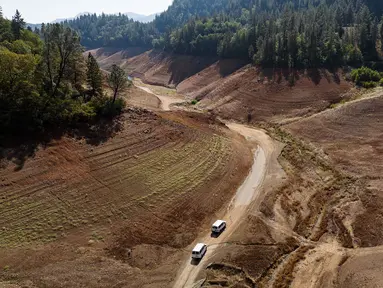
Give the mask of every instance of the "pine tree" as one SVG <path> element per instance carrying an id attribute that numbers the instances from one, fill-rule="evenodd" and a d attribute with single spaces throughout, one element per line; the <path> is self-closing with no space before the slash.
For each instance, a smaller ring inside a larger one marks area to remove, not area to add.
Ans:
<path id="1" fill-rule="evenodd" d="M 0 7 L 0 19 L 4 18 L 3 17 L 3 13 L 1 5 Z"/>
<path id="2" fill-rule="evenodd" d="M 117 97 L 118 93 L 126 89 L 127 85 L 127 78 L 125 72 L 118 66 L 114 64 L 112 67 L 112 71 L 109 77 L 108 78 L 108 83 L 110 87 L 113 91 L 113 103 L 115 102 Z"/>
<path id="3" fill-rule="evenodd" d="M 87 67 L 87 82 L 90 89 L 90 95 L 91 97 L 95 96 L 99 96 L 102 95 L 102 76 L 101 71 L 97 62 L 91 53 L 88 54 Z"/>
<path id="4" fill-rule="evenodd" d="M 12 26 L 12 31 L 16 40 L 20 39 L 21 30 L 23 30 L 24 29 L 26 24 L 21 16 L 20 12 L 17 9 L 15 14 L 16 15 L 12 17 L 11 28 Z"/>

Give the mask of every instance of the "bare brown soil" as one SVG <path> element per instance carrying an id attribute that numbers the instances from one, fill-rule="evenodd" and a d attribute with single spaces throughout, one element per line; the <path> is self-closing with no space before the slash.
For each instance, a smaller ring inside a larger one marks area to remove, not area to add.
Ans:
<path id="1" fill-rule="evenodd" d="M 298 72 L 296 70 L 293 75 L 289 74 L 282 70 L 260 70 L 256 68 L 249 68 L 245 67 L 227 77 L 217 81 L 212 85 L 192 95 L 194 97 L 201 100 L 199 106 L 204 109 L 211 110 L 225 118 L 256 123 L 262 122 L 275 123 L 282 123 L 290 121 L 300 117 L 305 117 L 316 113 L 330 106 L 334 103 L 340 102 L 343 98 L 342 94 L 350 89 L 350 84 L 342 79 L 343 78 L 340 72 L 331 73 L 327 70 Z M 291 85 L 291 77 L 294 77 L 294 85 Z"/>
<path id="2" fill-rule="evenodd" d="M 140 47 L 131 47 L 131 48 L 123 50 L 115 48 L 100 48 L 86 51 L 84 54 L 86 57 L 90 52 L 94 56 L 103 70 L 109 70 L 113 64 L 121 65 L 127 62 L 131 58 L 144 53 L 147 49 Z"/>
<path id="3" fill-rule="evenodd" d="M 201 57 L 182 55 L 172 55 L 167 53 L 155 51 L 149 51 L 131 59 L 121 66 L 127 70 L 132 76 L 139 77 L 149 84 L 168 86 L 173 86 L 173 87 L 185 79 L 197 73 L 217 61 L 218 60 L 211 57 Z"/>
<path id="4" fill-rule="evenodd" d="M 159 98 L 154 95 L 136 87 L 136 86 L 132 85 L 124 94 L 123 96 L 125 100 L 126 100 L 128 105 L 144 108 L 152 110 L 160 110 L 161 108 L 161 102 Z"/>
<path id="5" fill-rule="evenodd" d="M 339 268 L 338 287 L 342 288 L 351 287 L 361 288 L 362 287 L 383 287 L 383 279 L 382 275 L 383 269 L 382 263 L 383 259 L 382 247 L 374 247 L 376 248 L 359 249 L 351 256 L 346 259 L 346 260 Z"/>
<path id="6" fill-rule="evenodd" d="M 354 236 L 359 239 L 358 245 L 365 246 L 371 246 L 382 245 L 383 235 L 378 227 L 383 227 L 383 222 L 380 216 L 380 212 L 383 207 L 383 199 L 378 191 L 382 189 L 383 161 L 383 96 L 360 100 L 329 110 L 317 115 L 290 125 L 288 127 L 294 134 L 305 138 L 323 148 L 325 153 L 329 155 L 336 166 L 355 177 L 363 181 L 363 186 L 367 189 L 358 195 L 356 201 L 361 201 L 365 211 L 357 210 L 362 213 L 356 216 L 352 224 Z"/>
<path id="7" fill-rule="evenodd" d="M 180 85 L 185 88 L 180 90 L 183 94 L 191 90 L 197 90 L 197 87 L 213 83 L 212 72 L 215 76 L 215 80 L 229 75 L 247 63 L 241 60 L 236 59 L 220 60 L 216 57 L 203 57 L 171 54 L 155 50 L 144 52 L 143 49 L 137 48 L 119 51 L 119 50 L 101 48 L 88 51 L 94 55 L 102 68 L 108 70 L 112 64 L 118 64 L 127 71 L 130 75 L 141 78 L 145 82 L 150 84 L 174 87 L 186 79 L 193 76 L 199 79 L 195 81 L 196 87 L 191 88 L 189 82 L 185 85 Z M 211 72 L 206 73 L 205 69 Z"/>
<path id="8" fill-rule="evenodd" d="M 199 114 L 177 113 L 154 114 L 143 110 L 132 109 L 120 121 L 120 129 L 112 137 L 101 142 L 96 141 L 99 136 L 96 129 L 93 135 L 79 139 L 68 136 L 52 141 L 46 148 L 40 147 L 21 169 L 11 162 L 3 161 L 3 167 L 0 172 L 0 210 L 2 216 L 0 222 L 0 280 L 31 287 L 117 287 L 168 287 L 169 280 L 175 275 L 180 249 L 190 244 L 199 232 L 232 196 L 236 186 L 242 181 L 250 165 L 250 150 L 241 137 L 237 136 L 211 118 Z"/>
<path id="9" fill-rule="evenodd" d="M 383 167 L 383 124 L 383 101 L 382 92 L 378 89 L 373 95 L 341 105 L 300 121 L 287 125 L 286 128 L 296 136 L 304 139 L 322 150 L 316 149 L 327 159 L 329 164 L 337 169 L 344 180 L 331 186 L 332 194 L 337 196 L 327 197 L 327 202 L 323 211 L 322 226 L 323 231 L 338 230 L 338 250 L 318 250 L 314 254 L 322 270 L 316 269 L 311 265 L 299 267 L 296 282 L 302 285 L 309 282 L 302 282 L 302 276 L 311 269 L 310 273 L 316 276 L 310 280 L 311 285 L 306 287 L 351 287 L 380 287 L 382 282 L 380 261 L 383 236 L 381 232 L 383 225 L 381 214 L 383 203 L 381 192 L 383 185 L 382 177 Z M 337 264 L 342 267 L 337 278 Z M 341 263 L 342 255 L 348 259 L 345 263 Z M 339 188 L 344 191 L 340 194 L 335 191 Z M 354 248 L 351 250 L 344 250 L 339 247 Z M 333 258 L 334 262 L 327 262 Z"/>

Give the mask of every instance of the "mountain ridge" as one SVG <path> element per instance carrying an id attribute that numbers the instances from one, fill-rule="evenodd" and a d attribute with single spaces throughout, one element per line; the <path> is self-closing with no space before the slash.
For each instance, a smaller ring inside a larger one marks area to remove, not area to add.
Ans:
<path id="1" fill-rule="evenodd" d="M 153 21 L 157 15 L 161 14 L 159 13 L 155 13 L 147 15 L 137 13 L 133 12 L 125 12 L 120 14 L 122 14 L 127 16 L 135 21 L 146 23 Z M 95 14 L 97 14 L 98 13 L 82 12 L 77 14 L 77 15 L 73 17 L 63 18 L 58 18 L 48 23 L 62 23 L 62 22 L 74 20 L 83 16 Z M 26 25 L 32 28 L 32 29 L 41 27 L 41 23 L 27 23 Z M 112 13 L 111 15 L 119 15 L 120 13 Z"/>

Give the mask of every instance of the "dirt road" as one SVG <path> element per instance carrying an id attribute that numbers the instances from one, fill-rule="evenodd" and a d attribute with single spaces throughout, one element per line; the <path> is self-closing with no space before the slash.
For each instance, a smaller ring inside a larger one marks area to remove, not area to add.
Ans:
<path id="1" fill-rule="evenodd" d="M 223 219 L 227 221 L 227 228 L 220 237 L 216 238 L 211 237 L 211 232 L 207 230 L 205 235 L 194 242 L 202 242 L 208 244 L 208 250 L 204 258 L 198 263 L 192 262 L 189 255 L 184 263 L 181 267 L 172 287 L 177 288 L 185 287 L 184 288 L 193 287 L 201 271 L 206 267 L 209 262 L 210 257 L 214 255 L 215 251 L 220 245 L 224 245 L 248 213 L 249 209 L 253 212 L 257 211 L 264 195 L 262 187 L 266 176 L 270 179 L 281 178 L 284 172 L 280 167 L 277 160 L 281 147 L 272 139 L 268 136 L 264 130 L 251 128 L 241 124 L 235 123 L 226 123 L 228 128 L 240 134 L 248 140 L 254 147 L 254 155 L 253 164 L 248 176 L 239 188 L 227 209 Z M 141 86 L 140 83 L 135 83 L 136 87 L 156 96 L 161 102 L 161 108 L 166 111 L 171 110 L 171 104 L 184 102 L 184 99 L 178 97 L 164 96 L 156 94 L 148 87 Z"/>
<path id="2" fill-rule="evenodd" d="M 155 96 L 161 101 L 161 109 L 165 111 L 169 111 L 171 110 L 170 107 L 172 104 L 181 103 L 185 101 L 183 98 L 174 96 L 165 96 L 159 95 L 153 92 L 149 87 L 145 87 L 134 83 L 134 85 L 138 88 L 142 89 L 142 90 Z"/>
<path id="3" fill-rule="evenodd" d="M 262 189 L 264 180 L 268 170 L 269 163 L 273 163 L 272 158 L 276 155 L 273 143 L 274 142 L 263 130 L 255 129 L 236 123 L 231 123 L 226 125 L 232 130 L 242 135 L 256 147 L 254 151 L 254 160 L 252 168 L 248 176 L 240 187 L 228 208 L 226 213 L 223 219 L 227 221 L 228 227 L 219 238 L 212 238 L 209 230 L 206 235 L 195 242 L 205 242 L 208 246 L 208 250 L 205 256 L 200 263 L 194 263 L 189 256 L 186 260 L 184 264 L 180 269 L 180 271 L 173 285 L 174 288 L 191 288 L 199 279 L 197 278 L 200 273 L 206 266 L 209 262 L 209 259 L 214 255 L 215 251 L 220 245 L 224 245 L 230 236 L 236 229 L 245 217 L 251 206 L 252 213 L 258 207 L 257 203 L 260 203 L 263 196 Z"/>

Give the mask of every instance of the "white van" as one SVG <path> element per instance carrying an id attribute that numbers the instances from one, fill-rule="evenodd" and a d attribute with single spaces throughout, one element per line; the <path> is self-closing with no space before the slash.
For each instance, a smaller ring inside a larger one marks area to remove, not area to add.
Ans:
<path id="1" fill-rule="evenodd" d="M 222 232 L 226 227 L 226 221 L 221 220 L 217 220 L 212 226 L 212 229 L 211 229 L 213 233 L 218 233 L 218 234 Z"/>
<path id="2" fill-rule="evenodd" d="M 195 259 L 202 259 L 205 254 L 207 250 L 207 245 L 203 243 L 198 243 L 194 248 L 192 252 L 192 258 Z"/>

